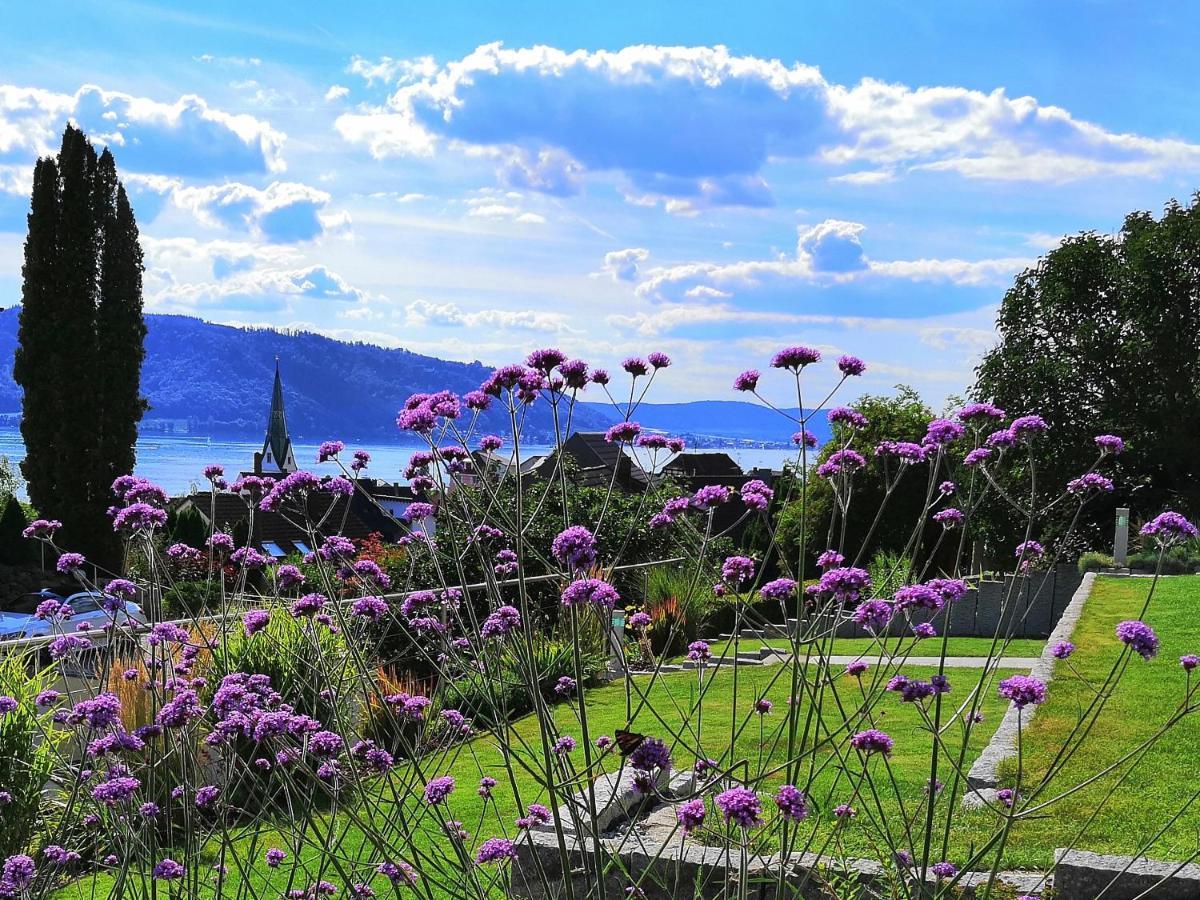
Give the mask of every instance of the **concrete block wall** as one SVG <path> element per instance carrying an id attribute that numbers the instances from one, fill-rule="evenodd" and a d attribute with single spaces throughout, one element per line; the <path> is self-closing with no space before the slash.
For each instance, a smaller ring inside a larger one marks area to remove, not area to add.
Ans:
<path id="1" fill-rule="evenodd" d="M 1081 582 L 1082 577 L 1074 566 L 1061 565 L 1049 570 L 1035 573 L 1027 578 L 1008 575 L 1001 579 L 977 582 L 967 596 L 940 611 L 914 610 L 909 617 L 913 624 L 929 621 L 943 634 L 949 621 L 950 635 L 961 637 L 990 637 L 998 633 L 1017 638 L 1047 638 Z M 847 620 L 838 626 L 838 637 L 869 637 L 868 631 Z M 907 621 L 900 619 L 892 623 L 890 632 L 893 636 L 909 634 L 910 627 Z"/>

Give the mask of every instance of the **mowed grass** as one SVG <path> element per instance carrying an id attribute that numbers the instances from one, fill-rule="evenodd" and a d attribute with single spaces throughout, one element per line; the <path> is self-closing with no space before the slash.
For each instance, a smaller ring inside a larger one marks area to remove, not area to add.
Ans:
<path id="1" fill-rule="evenodd" d="M 227 889 L 245 876 L 262 896 L 277 896 L 287 887 L 305 886 L 319 877 L 337 883 L 370 879 L 380 854 L 373 855 L 360 821 L 393 821 L 402 814 L 415 824 L 417 852 L 408 858 L 431 880 L 460 878 L 463 866 L 440 829 L 444 819 L 460 820 L 471 835 L 465 849 L 469 855 L 487 837 L 514 833 L 513 822 L 530 802 L 552 802 L 520 761 L 536 768 L 542 765 L 537 717 L 525 716 L 511 727 L 510 745 L 519 747 L 512 781 L 494 735 L 484 734 L 455 748 L 439 760 L 426 760 L 420 773 L 411 764 L 398 767 L 388 788 L 381 784 L 379 795 L 347 812 L 318 818 L 318 831 L 334 828 L 334 852 L 352 878 L 339 876 L 314 845 L 299 853 L 308 871 L 289 886 L 285 868 L 270 870 L 260 862 L 267 847 L 280 846 L 292 853 L 282 835 L 268 831 L 240 836 L 231 852 L 226 849 Z M 636 678 L 631 692 L 622 681 L 586 691 L 589 736 L 609 735 L 628 724 L 627 707 L 634 709 L 632 728 L 668 740 L 671 732 L 688 734 L 688 747 L 673 747 L 675 769 L 689 768 L 697 758 L 696 748 L 738 773 L 768 772 L 786 759 L 786 738 L 781 727 L 791 687 L 790 666 L 739 668 L 736 701 L 731 671 L 708 677 L 700 718 L 694 712 L 699 683 L 695 672 Z M 875 707 L 873 723 L 861 718 L 862 690 L 855 679 L 843 675 L 834 682 L 843 713 L 827 692 L 824 725 L 844 752 L 848 735 L 874 725 L 887 731 L 896 741 L 889 765 L 897 787 L 882 786 L 885 818 L 896 828 L 900 802 L 910 811 L 921 804 L 929 774 L 930 736 L 917 709 L 888 695 Z M 862 766 L 852 753 L 845 768 L 827 746 L 814 754 L 817 773 L 809 788 L 814 810 L 805 827 L 817 831 L 816 847 L 834 830 L 833 806 L 852 800 L 865 812 L 872 801 L 854 795 L 853 779 Z M 985 723 L 973 729 L 966 758 L 968 767 L 1002 716 L 1004 705 L 991 685 L 984 693 Z M 575 705 L 561 702 L 552 708 L 555 729 L 580 741 L 570 760 L 583 769 L 583 733 Z M 452 774 L 458 786 L 444 808 L 432 808 L 419 799 L 422 787 L 429 777 Z M 102 875 L 80 881 L 59 894 L 64 897 L 104 897 L 112 893 L 112 878 Z M 971 670 L 949 673 L 954 689 L 948 710 L 962 702 L 980 676 Z M 870 856 L 867 828 L 843 828 L 842 849 Z M 490 803 L 478 798 L 475 789 L 484 774 L 500 782 Z M 773 772 L 762 778 L 757 787 L 765 795 L 784 782 L 783 772 Z M 763 717 L 751 711 L 759 698 L 769 699 L 775 707 Z M 952 751 L 960 747 L 959 729 L 951 727 L 945 739 Z M 621 760 L 611 752 L 596 769 L 615 770 Z M 217 859 L 212 851 L 190 864 L 208 869 Z M 888 779 L 881 757 L 869 762 L 878 778 Z M 907 676 L 928 678 L 934 670 L 904 667 Z M 886 680 L 888 670 L 875 667 L 868 676 Z M 384 880 L 376 875 L 373 883 L 383 896 Z M 943 756 L 942 780 L 948 780 L 946 760 Z M 387 798 L 408 797 L 398 804 Z"/>
<path id="2" fill-rule="evenodd" d="M 1200 719 L 1193 713 L 1181 719 L 1142 755 L 1120 765 L 1115 772 L 1053 804 L 1032 820 L 1017 822 L 1010 838 L 1006 866 L 1049 867 L 1054 847 L 1076 847 L 1102 853 L 1147 855 L 1159 859 L 1189 860 L 1200 847 Z M 1145 618 L 1161 639 L 1160 654 L 1150 662 L 1134 655 L 1082 747 L 1052 781 L 1044 799 L 1054 797 L 1106 770 L 1153 737 L 1182 705 L 1189 682 L 1178 661 L 1182 654 L 1200 653 L 1200 576 L 1180 576 L 1159 580 Z M 1024 734 L 1022 782 L 1028 786 L 1041 778 L 1095 697 L 1095 689 L 1105 681 L 1123 648 L 1113 634 L 1120 621 L 1137 618 L 1152 583 L 1148 578 L 1099 578 L 1071 641 L 1079 648 L 1066 665 L 1059 664 L 1046 701 Z M 971 814 L 962 827 L 963 838 L 982 838 L 984 830 L 980 814 Z M 1010 787 L 1016 783 L 1016 765 L 1006 768 Z"/>
<path id="3" fill-rule="evenodd" d="M 940 657 L 942 650 L 941 637 L 917 641 L 912 638 L 888 638 L 883 644 L 870 638 L 843 638 L 833 640 L 830 655 L 870 658 L 885 654 L 889 656 Z M 1039 639 L 1011 639 L 1006 644 L 994 643 L 991 638 L 964 637 L 950 637 L 946 643 L 946 656 L 951 657 L 967 657 L 978 658 L 991 656 L 1016 657 L 1039 657 L 1046 642 Z M 737 645 L 740 653 L 753 653 L 763 646 L 782 651 L 790 651 L 792 643 L 785 638 L 772 638 L 764 639 L 742 638 Z M 710 650 L 716 656 L 733 655 L 734 643 L 730 640 L 725 642 L 710 642 Z M 817 651 L 814 646 L 809 653 L 815 657 Z"/>

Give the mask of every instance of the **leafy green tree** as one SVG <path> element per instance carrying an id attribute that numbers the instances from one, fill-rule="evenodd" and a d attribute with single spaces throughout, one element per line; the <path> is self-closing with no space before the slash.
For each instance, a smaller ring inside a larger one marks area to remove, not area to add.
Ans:
<path id="1" fill-rule="evenodd" d="M 141 297 L 142 259 L 136 223 L 110 153 L 97 154 L 81 130 L 68 125 L 57 159 L 40 159 L 35 168 L 23 272 L 23 300 L 13 377 L 23 390 L 22 432 L 28 455 L 22 464 L 32 503 L 42 515 L 64 522 L 63 541 L 101 565 L 117 566 L 121 548 L 107 517 L 112 479 L 133 469 L 137 425 L 146 407 L 139 388 L 145 331 Z"/>
<path id="2" fill-rule="evenodd" d="M 813 470 L 841 448 L 848 447 L 865 457 L 868 466 L 854 476 L 853 496 L 846 518 L 835 520 L 835 499 L 829 482 L 811 473 L 807 480 L 807 508 L 803 516 L 799 494 L 780 511 L 778 527 L 778 543 L 787 549 L 792 566 L 797 561 L 802 534 L 809 564 L 826 548 L 863 548 L 859 565 L 864 565 L 878 551 L 903 552 L 923 508 L 928 488 L 927 467 L 917 466 L 903 475 L 869 541 L 866 539 L 887 491 L 888 479 L 895 474 L 895 462 L 888 466 L 874 458 L 874 448 L 883 440 L 920 443 L 934 414 L 912 387 L 899 385 L 894 396 L 865 395 L 849 406 L 867 417 L 867 426 L 852 430 L 843 425 L 834 425 L 833 438 L 824 445 L 810 464 Z"/>
<path id="3" fill-rule="evenodd" d="M 1037 412 L 1050 425 L 1035 473 L 1043 499 L 1054 495 L 1093 463 L 1097 454 L 1091 438 L 1102 433 L 1118 433 L 1129 444 L 1115 471 L 1116 492 L 1093 500 L 1084 510 L 1079 529 L 1084 540 L 1101 547 L 1109 538 L 1115 505 L 1130 505 L 1136 518 L 1147 518 L 1170 506 L 1195 515 L 1200 509 L 1200 459 L 1195 452 L 1196 435 L 1200 433 L 1200 214 L 1200 194 L 1186 207 L 1172 201 L 1160 219 L 1142 211 L 1128 216 L 1118 235 L 1086 233 L 1070 238 L 1019 276 L 1002 301 L 997 323 L 1000 341 L 978 366 L 974 395 L 1004 408 L 1011 416 Z M 1018 524 L 998 505 L 989 511 L 992 534 L 1011 541 Z M 1049 524 L 1047 537 L 1064 529 L 1062 520 Z M 1025 479 L 1029 473 L 1017 470 L 1012 477 Z"/>

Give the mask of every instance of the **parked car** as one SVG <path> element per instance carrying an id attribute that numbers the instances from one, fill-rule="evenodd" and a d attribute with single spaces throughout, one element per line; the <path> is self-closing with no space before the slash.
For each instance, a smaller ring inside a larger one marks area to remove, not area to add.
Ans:
<path id="1" fill-rule="evenodd" d="M 42 636 L 65 631 L 75 631 L 81 623 L 87 622 L 92 631 L 99 631 L 112 620 L 119 626 L 130 622 L 145 624 L 147 620 L 140 606 L 134 602 L 118 600 L 100 592 L 78 592 L 65 597 L 47 589 L 28 595 L 0 610 L 0 641 Z M 64 623 L 55 624 L 36 617 L 36 610 L 39 604 L 48 599 L 53 599 L 68 604 L 73 612 L 70 618 Z M 114 613 L 104 609 L 104 603 L 111 606 L 114 601 L 119 605 Z"/>

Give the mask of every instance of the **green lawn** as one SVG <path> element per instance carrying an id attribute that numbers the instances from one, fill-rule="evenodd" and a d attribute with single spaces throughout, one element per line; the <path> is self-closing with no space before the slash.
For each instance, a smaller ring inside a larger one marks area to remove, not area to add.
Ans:
<path id="1" fill-rule="evenodd" d="M 1200 720 L 1185 718 L 1136 763 L 1120 768 L 1128 776 L 1113 798 L 1104 798 L 1118 776 L 1107 776 L 1015 826 L 1004 858 L 1004 867 L 1048 868 L 1055 847 L 1073 845 L 1101 852 L 1146 852 L 1153 857 L 1183 859 L 1195 852 L 1200 831 L 1200 803 L 1193 804 L 1156 840 L 1154 834 L 1200 790 Z M 1162 580 L 1146 618 L 1162 638 L 1162 653 L 1150 663 L 1134 657 L 1084 746 L 1051 783 L 1051 795 L 1092 777 L 1156 732 L 1184 698 L 1186 680 L 1177 662 L 1181 654 L 1200 650 L 1200 576 Z M 1079 649 L 1068 666 L 1062 666 L 1023 742 L 1024 786 L 1046 767 L 1122 651 L 1112 632 L 1118 621 L 1138 616 L 1150 579 L 1100 579 L 1073 639 Z M 771 699 L 776 708 L 761 720 L 754 716 L 735 738 L 735 756 L 722 762 L 768 772 L 784 755 L 778 730 L 789 689 L 789 666 L 740 669 L 736 704 L 729 672 L 711 678 L 703 706 L 702 746 L 709 755 L 728 745 L 732 722 L 742 722 L 758 697 Z M 426 778 L 447 772 L 458 780 L 446 812 L 471 831 L 470 846 L 507 828 L 519 813 L 494 737 L 484 734 L 417 773 L 408 765 L 391 776 L 400 796 L 417 795 Z M 688 721 L 695 728 L 696 672 L 660 676 L 651 688 L 649 677 L 639 676 L 628 699 L 623 681 L 587 691 L 591 737 L 625 725 L 627 701 L 636 708 L 635 729 L 660 736 Z M 410 799 L 396 806 L 381 788 L 379 797 L 319 822 L 336 830 L 336 856 L 360 878 L 372 860 L 355 819 L 391 820 L 401 813 L 419 821 L 418 864 L 423 871 L 458 868 L 431 807 Z M 915 708 L 887 696 L 877 708 L 878 724 L 897 741 L 890 763 L 899 796 L 884 796 L 884 818 L 896 823 L 898 805 L 919 806 L 928 775 L 929 736 Z M 856 759 L 842 770 L 832 752 L 816 753 L 817 773 L 809 790 L 815 812 L 804 825 L 822 837 L 832 832 L 831 806 L 849 799 Z M 994 814 L 958 814 L 947 855 L 960 863 L 996 830 Z M 973 732 L 967 765 L 985 742 L 1006 707 L 995 693 L 994 681 L 1013 673 L 1001 671 L 983 691 L 985 724 Z M 839 850 L 850 855 L 875 856 L 864 821 L 842 829 Z M 269 846 L 284 845 L 278 836 L 264 833 L 240 840 L 233 854 L 258 859 Z M 63 896 L 108 897 L 112 885 L 100 876 L 64 890 Z M 582 738 L 574 707 L 564 703 L 554 707 L 555 724 L 562 733 Z M 516 785 L 524 804 L 545 800 L 535 778 L 517 766 Z M 515 742 L 538 746 L 537 720 L 529 715 L 512 726 Z M 837 681 L 840 702 L 853 718 L 859 686 L 845 675 Z M 496 803 L 484 804 L 473 790 L 483 773 L 500 780 Z M 973 687 L 977 670 L 950 672 L 956 704 Z M 259 864 L 249 876 L 270 896 L 278 896 L 283 885 Z M 320 852 L 313 847 L 300 854 L 315 879 Z M 782 781 L 782 773 L 764 776 L 758 788 L 765 794 Z M 676 747 L 675 766 L 689 766 L 696 754 Z M 950 651 L 963 656 L 979 642 L 965 639 Z M 326 868 L 319 875 L 334 881 L 349 881 Z M 535 766 L 540 764 L 533 752 L 517 755 Z M 929 672 L 905 667 L 906 675 L 928 677 Z M 952 752 L 958 739 L 953 728 L 946 735 Z M 825 724 L 836 725 L 842 718 L 828 712 Z M 571 756 L 581 766 L 582 747 Z M 1033 652 L 1010 647 L 1009 654 Z"/>
<path id="2" fill-rule="evenodd" d="M 700 744 L 712 757 L 728 746 L 736 708 L 739 727 L 735 756 L 720 761 L 754 772 L 767 771 L 786 757 L 781 715 L 790 691 L 790 666 L 740 669 L 736 705 L 731 674 L 710 677 L 703 704 Z M 455 776 L 457 789 L 450 799 L 447 816 L 461 821 L 471 833 L 471 845 L 505 831 L 512 835 L 511 823 L 519 813 L 495 739 L 484 735 L 458 748 L 440 764 L 428 763 L 423 776 L 404 766 L 394 776 L 395 782 L 414 781 L 417 795 L 426 778 L 445 773 Z M 634 691 L 628 698 L 622 681 L 586 692 L 591 738 L 625 726 L 627 701 L 638 709 L 633 721 L 635 729 L 655 736 L 681 730 L 685 720 L 697 727 L 692 711 L 697 693 L 696 673 L 662 675 L 651 688 L 649 676 L 636 677 Z M 928 777 L 930 737 L 915 708 L 888 695 L 876 709 L 876 723 L 897 741 L 889 763 L 900 795 L 883 798 L 890 819 L 900 802 L 919 806 Z M 823 837 L 833 829 L 832 807 L 852 798 L 851 775 L 859 764 L 854 756 L 848 769 L 842 771 L 834 754 L 823 751 L 814 755 L 818 773 L 810 791 L 816 810 L 808 821 Z M 446 853 L 447 843 L 430 806 L 410 801 L 403 804 L 404 815 L 421 818 L 423 859 L 417 862 L 425 873 L 441 866 L 456 868 L 459 861 Z M 322 828 L 332 823 L 342 836 L 336 843 L 338 856 L 347 861 L 362 859 L 358 874 L 369 868 L 362 830 L 346 814 L 322 819 Z M 972 732 L 968 762 L 981 749 L 1004 710 L 993 688 L 985 692 L 985 723 Z M 576 709 L 564 702 L 554 707 L 554 719 L 561 732 L 581 739 L 572 757 L 581 766 L 584 752 Z M 838 696 L 853 721 L 847 730 L 859 731 L 871 724 L 852 718 L 861 698 L 857 680 L 844 675 L 837 680 Z M 260 833 L 257 838 L 245 837 L 234 851 L 237 856 L 259 859 L 269 846 L 286 846 L 278 836 Z M 107 896 L 112 885 L 102 875 L 67 888 L 61 896 Z M 518 769 L 517 785 L 523 803 L 548 802 L 533 777 Z M 515 742 L 527 741 L 532 748 L 538 745 L 538 726 L 534 716 L 526 716 L 513 726 Z M 272 872 L 259 864 L 248 877 L 275 897 L 286 884 L 268 879 L 285 871 Z M 484 773 L 500 780 L 495 803 L 485 804 L 474 791 Z M 973 685 L 978 673 L 950 673 L 956 703 Z M 864 830 L 845 829 L 844 848 L 869 855 Z M 357 809 L 354 814 L 375 819 L 395 817 L 397 808 L 381 799 L 374 809 Z M 775 709 L 762 718 L 749 712 L 760 696 L 773 701 Z M 675 767 L 691 767 L 696 753 L 674 748 Z M 768 774 L 759 785 L 764 794 L 783 783 L 783 773 Z M 302 854 L 316 879 L 319 853 L 315 848 Z M 904 667 L 907 675 L 928 678 L 933 671 Z M 835 728 L 843 718 L 830 712 L 826 716 L 827 725 Z M 951 749 L 960 746 L 956 730 L 946 734 Z M 320 876 L 335 881 L 343 881 L 327 869 Z M 614 769 L 615 753 L 605 758 Z M 231 864 L 229 879 L 239 877 Z M 525 757 L 536 766 L 535 754 Z M 887 677 L 873 668 L 874 677 Z M 199 862 L 207 868 L 212 858 Z"/>
<path id="3" fill-rule="evenodd" d="M 1144 851 L 1153 858 L 1185 860 L 1197 851 L 1200 831 L 1200 802 L 1195 802 L 1159 837 L 1154 837 L 1200 790 L 1200 721 L 1194 713 L 1181 720 L 1141 758 L 1120 767 L 1118 772 L 1057 802 L 1036 819 L 1018 823 L 1011 838 L 1008 866 L 1049 866 L 1053 848 L 1071 845 L 1102 853 L 1131 854 Z M 1200 576 L 1181 576 L 1160 580 L 1145 620 L 1155 629 L 1162 643 L 1158 657 L 1148 662 L 1134 656 L 1083 747 L 1052 782 L 1047 799 L 1098 774 L 1152 737 L 1183 701 L 1188 681 L 1177 661 L 1182 654 L 1200 653 Z M 1072 640 L 1079 648 L 1066 667 L 1060 663 L 1046 701 L 1026 732 L 1023 747 L 1026 784 L 1046 771 L 1053 757 L 1093 699 L 1094 689 L 1106 679 L 1123 647 L 1113 636 L 1116 624 L 1138 616 L 1151 584 L 1149 578 L 1099 578 Z M 963 826 L 964 838 L 981 836 L 976 816 Z M 1111 799 L 1105 797 L 1123 774 L 1127 777 Z M 1009 768 L 1010 780 L 1015 780 L 1015 765 Z"/>
<path id="4" fill-rule="evenodd" d="M 998 654 L 998 649 L 990 638 L 952 637 L 947 640 L 946 656 L 985 657 Z M 893 655 L 898 652 L 902 655 L 938 657 L 941 653 L 942 642 L 940 638 L 916 641 L 911 638 L 891 638 L 886 641 L 886 652 Z M 870 638 L 844 638 L 833 641 L 832 655 L 873 657 L 881 655 L 880 643 Z M 1038 639 L 1012 639 L 1002 648 L 1005 657 L 1039 657 L 1046 642 Z M 791 650 L 791 642 L 783 638 L 743 639 L 739 642 L 740 652 L 753 652 L 763 645 L 780 650 Z M 731 639 L 727 642 L 712 642 L 710 648 L 714 656 L 733 655 L 733 643 Z"/>

